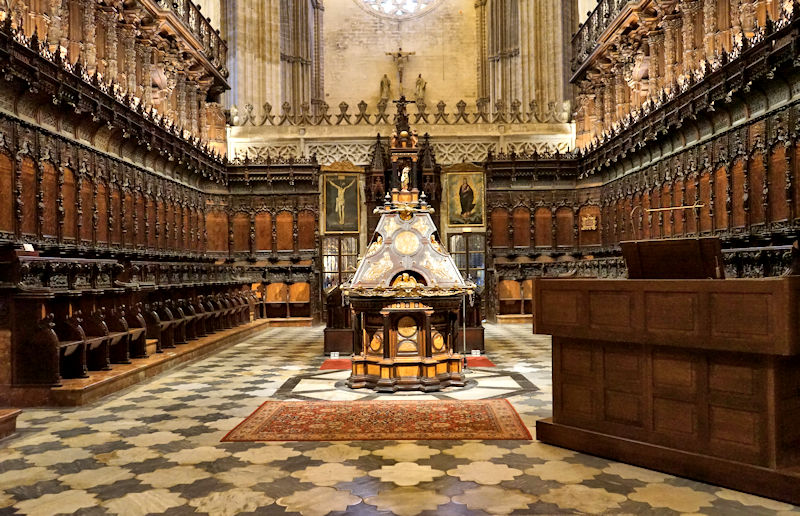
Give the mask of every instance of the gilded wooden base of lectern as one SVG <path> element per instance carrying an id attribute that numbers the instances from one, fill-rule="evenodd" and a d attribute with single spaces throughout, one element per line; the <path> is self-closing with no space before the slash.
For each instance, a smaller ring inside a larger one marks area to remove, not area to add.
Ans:
<path id="1" fill-rule="evenodd" d="M 351 375 L 346 384 L 352 389 L 367 388 L 380 392 L 389 392 L 419 390 L 425 392 L 437 391 L 447 387 L 465 385 L 465 379 L 463 371 L 463 356 L 459 354 L 447 354 L 430 358 L 410 359 L 384 359 L 361 356 L 353 357 L 352 362 Z"/>

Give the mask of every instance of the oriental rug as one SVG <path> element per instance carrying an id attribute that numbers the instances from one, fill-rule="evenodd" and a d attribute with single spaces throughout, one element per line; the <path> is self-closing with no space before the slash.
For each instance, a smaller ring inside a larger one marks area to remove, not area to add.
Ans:
<path id="1" fill-rule="evenodd" d="M 229 442 L 283 441 L 431 440 L 531 440 L 531 435 L 512 405 L 504 399 L 468 401 L 447 400 L 425 401 L 416 400 L 402 401 L 267 401 L 221 440 Z"/>
<path id="2" fill-rule="evenodd" d="M 351 367 L 351 362 L 349 358 L 344 359 L 326 359 L 320 367 L 320 370 L 349 370 Z M 489 358 L 482 356 L 467 356 L 467 363 L 468 367 L 495 367 L 495 365 Z"/>

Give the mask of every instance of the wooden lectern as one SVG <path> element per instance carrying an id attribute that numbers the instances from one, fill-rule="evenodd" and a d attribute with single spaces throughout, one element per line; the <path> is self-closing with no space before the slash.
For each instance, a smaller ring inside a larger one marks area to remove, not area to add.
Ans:
<path id="1" fill-rule="evenodd" d="M 667 244 L 642 242 L 627 244 L 626 258 L 636 279 L 618 280 L 572 279 L 537 279 L 534 290 L 534 332 L 553 335 L 553 418 L 537 421 L 537 438 L 543 442 L 798 504 L 800 500 L 800 342 L 798 332 L 800 276 L 757 279 L 646 279 L 650 275 L 660 276 L 666 268 L 651 252 L 670 256 L 670 263 L 684 265 L 691 262 L 703 270 L 716 261 L 713 243 L 686 239 Z M 688 250 L 695 256 L 682 257 L 679 249 Z"/>

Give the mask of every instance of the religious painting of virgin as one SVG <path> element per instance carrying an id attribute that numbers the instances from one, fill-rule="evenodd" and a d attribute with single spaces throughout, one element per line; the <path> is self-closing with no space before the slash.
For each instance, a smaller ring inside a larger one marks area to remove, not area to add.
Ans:
<path id="1" fill-rule="evenodd" d="M 469 173 L 451 173 L 447 174 L 448 196 L 447 208 L 448 212 L 448 223 L 450 227 L 481 226 L 485 224 L 484 193 L 484 176 L 482 172 L 471 172 Z"/>
<path id="2" fill-rule="evenodd" d="M 331 174 L 325 175 L 323 192 L 324 220 L 323 232 L 328 233 L 347 233 L 359 231 L 359 206 L 358 174 Z"/>

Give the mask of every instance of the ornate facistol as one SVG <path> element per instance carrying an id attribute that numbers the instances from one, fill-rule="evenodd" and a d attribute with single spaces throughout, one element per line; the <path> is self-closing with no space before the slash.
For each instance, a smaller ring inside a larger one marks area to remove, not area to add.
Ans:
<path id="1" fill-rule="evenodd" d="M 475 285 L 463 279 L 454 261 L 440 243 L 438 233 L 431 216 L 432 210 L 417 189 L 399 191 L 394 189 L 384 205 L 375 210 L 381 217 L 375 234 L 351 281 L 342 286 L 343 293 L 348 298 L 354 314 L 354 352 L 351 375 L 347 383 L 352 388 L 371 388 L 380 392 L 403 390 L 433 391 L 450 386 L 464 386 L 463 355 L 456 352 L 461 348 L 456 339 L 462 302 L 474 293 Z"/>

